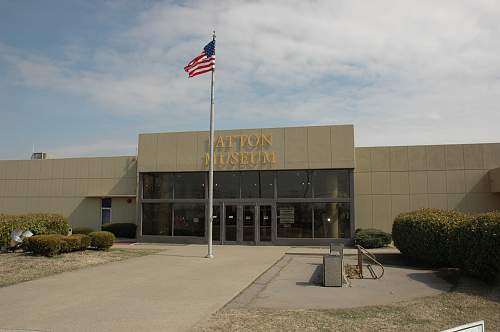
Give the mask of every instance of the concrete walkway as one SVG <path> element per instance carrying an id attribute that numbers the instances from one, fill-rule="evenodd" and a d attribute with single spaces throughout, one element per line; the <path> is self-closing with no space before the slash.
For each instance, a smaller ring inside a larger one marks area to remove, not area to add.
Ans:
<path id="1" fill-rule="evenodd" d="M 260 277 L 254 283 L 226 306 L 231 309 L 238 308 L 309 309 L 329 309 L 348 308 L 372 305 L 384 305 L 419 297 L 436 295 L 450 290 L 451 284 L 438 277 L 435 271 L 427 269 L 414 268 L 406 266 L 385 265 L 385 273 L 382 279 L 350 279 L 351 285 L 344 285 L 344 287 L 322 287 L 322 256 L 299 254 L 294 253 L 286 256 Z M 357 256 L 345 256 L 344 262 L 353 265 L 357 264 Z M 375 268 L 378 274 L 379 269 Z"/>
<path id="2" fill-rule="evenodd" d="M 215 246 L 216 258 L 212 260 L 204 258 L 207 246 L 195 245 L 158 245 L 153 247 L 166 249 L 159 253 L 56 275 L 3 288 L 0 288 L 0 331 L 10 329 L 49 331 L 180 331 L 188 329 L 220 308 L 246 287 L 281 257 L 289 247 Z M 147 244 L 136 247 L 147 248 Z"/>

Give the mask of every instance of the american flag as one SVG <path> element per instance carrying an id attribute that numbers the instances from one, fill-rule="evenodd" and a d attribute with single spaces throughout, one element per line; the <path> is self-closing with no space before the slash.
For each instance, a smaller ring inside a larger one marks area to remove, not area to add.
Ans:
<path id="1" fill-rule="evenodd" d="M 208 72 L 215 70 L 215 40 L 213 40 L 204 47 L 202 52 L 192 60 L 183 69 L 188 73 L 189 77 L 193 77 Z"/>

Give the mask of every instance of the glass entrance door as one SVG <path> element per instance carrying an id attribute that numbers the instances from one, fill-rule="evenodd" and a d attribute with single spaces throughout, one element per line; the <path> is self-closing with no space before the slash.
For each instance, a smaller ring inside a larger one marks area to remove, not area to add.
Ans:
<path id="1" fill-rule="evenodd" d="M 259 233 L 260 239 L 259 237 L 260 242 L 271 242 L 272 240 L 272 206 L 270 205 L 263 205 L 259 207 Z"/>
<path id="2" fill-rule="evenodd" d="M 243 205 L 242 208 L 243 213 L 242 214 L 242 240 L 245 242 L 255 242 L 255 206 L 253 205 Z"/>
<path id="3" fill-rule="evenodd" d="M 218 205 L 214 205 L 213 208 L 213 220 L 212 237 L 213 241 L 220 241 L 221 239 L 220 235 L 221 233 L 221 228 L 220 226 L 221 222 L 220 217 L 221 215 L 220 210 L 220 206 Z"/>
<path id="4" fill-rule="evenodd" d="M 224 240 L 227 241 L 233 241 L 233 242 L 237 241 L 237 236 L 238 214 L 238 206 L 236 205 L 225 205 L 225 212 L 224 219 L 225 233 L 224 231 L 225 236 Z"/>

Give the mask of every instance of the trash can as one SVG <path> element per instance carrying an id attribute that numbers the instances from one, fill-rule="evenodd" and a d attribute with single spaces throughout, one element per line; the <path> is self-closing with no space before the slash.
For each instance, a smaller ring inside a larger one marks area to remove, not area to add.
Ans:
<path id="1" fill-rule="evenodd" d="M 323 255 L 323 285 L 326 287 L 342 287 L 343 275 L 343 244 L 331 244 L 330 247 L 330 255 Z"/>

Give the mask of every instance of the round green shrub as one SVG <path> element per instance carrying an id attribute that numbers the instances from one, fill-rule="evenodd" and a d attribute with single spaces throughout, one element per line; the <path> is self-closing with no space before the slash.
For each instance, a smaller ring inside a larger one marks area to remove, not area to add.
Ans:
<path id="1" fill-rule="evenodd" d="M 79 240 L 79 248 L 75 250 L 86 250 L 91 244 L 91 240 L 90 236 L 83 234 L 74 234 L 70 236 L 76 238 Z"/>
<path id="2" fill-rule="evenodd" d="M 391 243 L 392 239 L 391 234 L 382 231 L 377 229 L 357 229 L 354 236 L 354 244 L 359 245 L 367 249 L 376 248 L 380 248 L 386 246 Z"/>
<path id="3" fill-rule="evenodd" d="M 64 245 L 61 239 L 61 235 L 37 235 L 24 239 L 23 244 L 25 251 L 31 252 L 35 255 L 41 255 L 45 256 L 50 257 L 60 254 L 61 250 Z"/>
<path id="4" fill-rule="evenodd" d="M 432 209 L 421 209 L 416 211 L 401 214 L 397 216 L 393 224 L 392 233 L 394 244 L 403 254 L 411 258 L 429 263 L 433 265 L 444 266 L 451 265 L 450 252 L 451 231 L 456 227 L 470 218 L 470 216 L 456 211 Z"/>
<path id="5" fill-rule="evenodd" d="M 108 224 L 103 224 L 101 228 L 102 228 L 103 231 L 107 231 L 112 233 L 116 236 L 114 237 L 127 238 L 135 238 L 136 236 L 137 225 L 133 223 L 110 223 Z"/>
<path id="6" fill-rule="evenodd" d="M 88 243 L 85 247 L 83 247 L 82 242 L 82 236 L 86 236 L 90 242 L 90 238 L 88 236 L 79 234 L 74 234 L 76 235 L 66 236 L 61 236 L 62 245 L 61 248 L 61 253 L 71 252 L 76 251 L 84 250 L 88 247 Z"/>
<path id="7" fill-rule="evenodd" d="M 102 231 L 97 231 L 89 234 L 89 236 L 91 239 L 91 246 L 97 249 L 102 250 L 106 250 L 110 248 L 113 244 L 115 239 L 115 237 L 112 232 Z"/>
<path id="8" fill-rule="evenodd" d="M 95 231 L 95 230 L 89 227 L 76 227 L 72 229 L 72 234 L 83 234 L 87 235 Z"/>
<path id="9" fill-rule="evenodd" d="M 454 266 L 459 267 L 464 271 L 471 275 L 487 281 L 494 282 L 500 278 L 500 211 L 485 213 L 476 215 L 462 223 L 452 230 L 450 237 L 450 258 Z"/>

